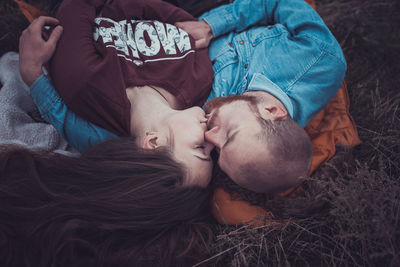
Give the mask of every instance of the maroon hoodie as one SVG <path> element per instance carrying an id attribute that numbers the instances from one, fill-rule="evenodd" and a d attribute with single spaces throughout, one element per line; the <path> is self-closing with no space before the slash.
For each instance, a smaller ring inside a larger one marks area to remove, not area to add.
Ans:
<path id="1" fill-rule="evenodd" d="M 126 95 L 126 88 L 134 86 L 153 85 L 166 89 L 178 98 L 185 108 L 195 105 L 202 105 L 210 93 L 213 75 L 211 62 L 208 56 L 208 49 L 195 50 L 193 37 L 172 25 L 179 21 L 196 20 L 190 14 L 166 2 L 155 0 L 64 0 L 57 15 L 64 30 L 51 63 L 51 73 L 55 87 L 69 108 L 79 116 L 119 135 L 130 135 L 130 103 Z"/>

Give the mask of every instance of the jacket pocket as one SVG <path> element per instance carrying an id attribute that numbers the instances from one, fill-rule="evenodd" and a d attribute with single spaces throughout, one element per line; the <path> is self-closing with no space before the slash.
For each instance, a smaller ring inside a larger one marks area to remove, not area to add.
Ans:
<path id="1" fill-rule="evenodd" d="M 225 49 L 219 53 L 216 57 L 212 59 L 212 61 L 214 73 L 218 73 L 219 72 L 223 69 L 229 65 L 234 64 L 235 64 L 238 62 L 238 58 L 236 53 L 235 53 L 231 47 Z"/>
<path id="2" fill-rule="evenodd" d="M 286 32 L 287 32 L 285 27 L 283 25 L 279 24 L 275 24 L 275 25 L 262 26 L 249 29 L 247 32 L 247 36 L 251 45 L 254 47 L 264 40 L 270 38 L 274 38 L 279 36 Z"/>

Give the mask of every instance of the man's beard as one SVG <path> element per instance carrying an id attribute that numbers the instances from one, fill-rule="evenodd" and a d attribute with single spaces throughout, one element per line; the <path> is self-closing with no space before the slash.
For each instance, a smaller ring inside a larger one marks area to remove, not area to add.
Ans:
<path id="1" fill-rule="evenodd" d="M 208 128 L 212 128 L 214 125 L 215 120 L 218 116 L 219 110 L 222 106 L 236 101 L 243 101 L 247 102 L 250 106 L 256 106 L 257 102 L 257 101 L 256 97 L 252 96 L 244 95 L 228 95 L 230 96 L 222 97 L 217 97 L 212 99 L 205 105 L 204 109 L 207 114 L 211 114 L 213 112 L 212 116 L 209 120 L 207 124 Z"/>

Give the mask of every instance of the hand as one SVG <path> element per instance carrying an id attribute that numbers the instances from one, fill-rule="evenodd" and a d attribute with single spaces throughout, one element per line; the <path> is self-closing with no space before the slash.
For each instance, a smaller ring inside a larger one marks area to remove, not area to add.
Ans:
<path id="1" fill-rule="evenodd" d="M 213 36 L 211 28 L 208 23 L 203 20 L 200 21 L 195 21 L 179 22 L 175 23 L 175 26 L 184 30 L 185 31 L 195 39 L 195 48 L 198 49 L 209 47 L 208 46 Z"/>
<path id="2" fill-rule="evenodd" d="M 23 31 L 19 40 L 19 49 L 20 55 L 19 60 L 21 77 L 28 86 L 31 86 L 35 80 L 39 78 L 42 74 L 42 68 L 49 60 L 55 51 L 56 45 L 61 36 L 63 28 L 59 25 L 53 29 L 47 41 L 43 37 L 46 33 L 43 26 L 53 26 L 59 24 L 59 22 L 56 18 L 42 16 L 33 21 L 29 27 Z"/>

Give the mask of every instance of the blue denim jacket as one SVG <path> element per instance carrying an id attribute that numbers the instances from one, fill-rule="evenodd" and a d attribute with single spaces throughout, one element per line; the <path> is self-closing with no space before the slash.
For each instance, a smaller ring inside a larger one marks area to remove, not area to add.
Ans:
<path id="1" fill-rule="evenodd" d="M 238 0 L 233 3 L 219 7 L 203 15 L 198 19 L 204 19 L 210 26 L 215 37 L 209 47 L 209 54 L 213 64 L 214 76 L 213 89 L 207 101 L 215 97 L 239 94 L 255 90 L 265 91 L 277 97 L 285 106 L 288 112 L 295 121 L 304 127 L 329 101 L 334 96 L 343 80 L 346 69 L 346 63 L 341 48 L 322 20 L 312 8 L 302 0 Z M 108 131 L 82 119 L 68 109 L 47 78 L 42 76 L 31 86 L 31 94 L 45 120 L 53 124 L 68 142 L 81 152 L 93 145 L 117 136 Z"/>
<path id="2" fill-rule="evenodd" d="M 282 102 L 293 119 L 303 127 L 323 108 L 336 93 L 343 81 L 346 69 L 346 63 L 340 46 L 317 13 L 306 3 L 302 0 L 240 0 L 228 5 L 219 7 L 201 16 L 210 26 L 216 39 L 210 44 L 209 55 L 213 63 L 214 75 L 213 89 L 208 99 L 234 94 L 242 94 L 248 91 L 261 90 L 272 94 Z"/>

